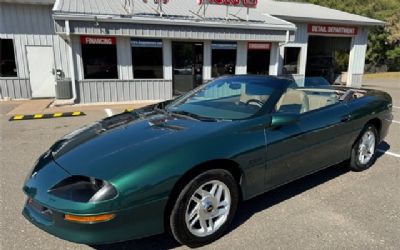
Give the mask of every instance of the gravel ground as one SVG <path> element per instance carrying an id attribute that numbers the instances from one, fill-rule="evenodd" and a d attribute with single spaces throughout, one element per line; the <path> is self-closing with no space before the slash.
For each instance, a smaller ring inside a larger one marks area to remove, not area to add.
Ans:
<path id="1" fill-rule="evenodd" d="M 230 232 L 216 242 L 204 248 L 207 249 L 400 249 L 400 187 L 400 158 L 382 153 L 370 170 L 360 173 L 349 172 L 345 165 L 337 165 L 262 195 L 244 203 L 240 207 Z M 103 118 L 106 113 L 102 110 L 87 111 L 88 116 L 73 118 L 64 118 L 48 120 L 9 122 L 6 114 L 16 107 L 19 103 L 0 103 L 0 170 L 0 204 L 1 210 L 0 225 L 1 229 L 0 249 L 92 249 L 88 246 L 76 244 L 61 240 L 38 229 L 25 220 L 20 213 L 25 201 L 25 196 L 21 190 L 23 182 L 34 161 L 44 151 L 59 137 L 80 127 L 84 124 Z M 157 249 L 186 248 L 175 243 L 168 235 L 163 234 L 139 240 L 98 247 L 98 249 Z M 366 81 L 366 87 L 385 89 L 393 96 L 395 106 L 400 107 L 400 80 L 378 80 Z M 390 152 L 400 154 L 400 124 L 393 123 L 388 137 L 383 147 L 388 148 Z M 400 121 L 400 108 L 394 108 L 395 120 Z"/>

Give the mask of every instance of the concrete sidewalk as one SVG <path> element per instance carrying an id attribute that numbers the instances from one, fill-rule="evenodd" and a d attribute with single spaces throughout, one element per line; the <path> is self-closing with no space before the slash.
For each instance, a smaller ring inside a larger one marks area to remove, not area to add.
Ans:
<path id="1" fill-rule="evenodd" d="M 47 114 L 63 112 L 73 112 L 77 111 L 86 112 L 103 111 L 106 109 L 110 109 L 114 115 L 115 114 L 120 113 L 127 109 L 136 109 L 155 103 L 147 101 L 145 102 L 119 103 L 111 103 L 107 104 L 103 103 L 95 104 L 81 104 L 58 106 L 51 106 L 53 99 L 42 99 L 38 100 L 27 100 L 22 102 L 10 101 L 7 102 L 9 104 L 16 104 L 18 105 L 6 114 L 9 116 L 19 115 L 42 114 Z M 3 104 L 6 105 L 6 102 Z"/>
<path id="2" fill-rule="evenodd" d="M 34 114 L 43 113 L 50 105 L 53 101 L 53 99 L 36 99 L 32 100 L 28 100 L 23 102 L 6 114 L 9 115 L 15 115 L 30 114 Z M 14 101 L 8 101 L 11 103 Z"/>

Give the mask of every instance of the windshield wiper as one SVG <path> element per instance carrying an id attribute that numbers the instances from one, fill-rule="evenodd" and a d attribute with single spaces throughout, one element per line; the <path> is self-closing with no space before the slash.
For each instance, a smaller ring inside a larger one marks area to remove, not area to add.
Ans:
<path id="1" fill-rule="evenodd" d="M 215 118 L 205 117 L 201 116 L 196 114 L 181 110 L 177 111 L 172 111 L 170 112 L 174 115 L 179 115 L 192 118 L 193 119 L 203 121 L 215 122 L 219 120 Z"/>
<path id="2" fill-rule="evenodd" d="M 155 107 L 154 110 L 161 113 L 169 116 L 173 116 L 181 118 L 190 119 L 190 120 L 194 120 L 198 121 L 199 119 L 192 114 L 187 112 L 182 111 L 172 112 L 165 109 L 159 108 L 160 107 Z"/>
<path id="3" fill-rule="evenodd" d="M 201 121 L 205 121 L 214 122 L 219 121 L 218 119 L 214 118 L 200 116 L 196 114 L 181 110 L 173 111 L 168 111 L 168 110 L 157 107 L 155 107 L 154 110 L 164 114 L 166 115 L 173 116 L 181 118 L 184 118 L 192 120 Z"/>

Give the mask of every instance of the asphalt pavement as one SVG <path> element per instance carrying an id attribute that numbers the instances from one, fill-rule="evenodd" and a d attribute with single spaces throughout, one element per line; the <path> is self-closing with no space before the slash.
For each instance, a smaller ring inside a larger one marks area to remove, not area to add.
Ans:
<path id="1" fill-rule="evenodd" d="M 400 79 L 366 81 L 366 87 L 382 89 L 390 93 L 394 100 L 394 121 L 385 142 L 380 147 L 382 152 L 373 167 L 361 173 L 349 172 L 345 164 L 337 165 L 289 184 L 243 203 L 240 207 L 229 233 L 219 240 L 203 248 L 206 249 L 364 249 L 400 249 L 400 95 Z M 26 198 L 21 189 L 24 180 L 38 156 L 60 137 L 86 124 L 101 119 L 107 115 L 103 108 L 93 108 L 81 117 L 9 122 L 7 114 L 20 105 L 20 102 L 0 102 L 0 109 L 0 214 L 0 249 L 102 249 L 185 249 L 165 234 L 158 235 L 143 239 L 110 245 L 94 247 L 72 243 L 59 239 L 40 230 L 25 220 L 21 213 Z M 114 114 L 120 110 L 111 110 Z"/>

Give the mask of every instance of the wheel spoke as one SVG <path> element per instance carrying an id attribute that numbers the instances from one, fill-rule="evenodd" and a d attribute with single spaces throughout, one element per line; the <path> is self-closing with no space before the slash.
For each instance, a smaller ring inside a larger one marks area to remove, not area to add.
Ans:
<path id="1" fill-rule="evenodd" d="M 200 217 L 199 219 L 201 228 L 202 228 L 204 233 L 206 233 L 208 230 L 206 220 Z"/>
<path id="2" fill-rule="evenodd" d="M 211 231 L 214 230 L 214 223 L 212 218 L 211 217 L 208 221 L 209 226 Z"/>
<path id="3" fill-rule="evenodd" d="M 219 185 L 217 184 L 213 184 L 212 189 L 211 187 L 210 193 L 211 195 L 215 195 L 216 192 L 219 187 Z"/>
<path id="4" fill-rule="evenodd" d="M 221 201 L 222 191 L 223 193 L 223 188 L 218 188 L 217 193 L 216 191 L 215 197 L 219 203 Z"/>
<path id="5" fill-rule="evenodd" d="M 214 216 L 214 218 L 219 217 L 220 217 L 226 214 L 227 210 L 224 208 L 220 208 L 222 209 L 218 209 L 218 213 Z"/>
<path id="6" fill-rule="evenodd" d="M 189 215 L 189 220 L 190 222 L 193 218 L 194 217 L 197 215 L 198 215 L 198 211 L 200 206 L 198 203 L 192 210 Z"/>
<path id="7" fill-rule="evenodd" d="M 225 200 L 223 201 L 221 201 L 218 206 L 219 207 L 224 207 L 224 208 L 229 205 L 227 201 Z"/>
<path id="8" fill-rule="evenodd" d="M 200 218 L 198 214 L 197 213 L 193 220 L 190 221 L 190 227 L 193 227 L 194 225 Z"/>
<path id="9" fill-rule="evenodd" d="M 194 195 L 191 197 L 191 201 L 192 199 L 198 206 L 201 202 L 201 200 L 195 196 Z"/>
<path id="10" fill-rule="evenodd" d="M 372 154 L 373 154 L 375 146 L 376 145 L 371 145 L 369 148 L 369 153 Z"/>

